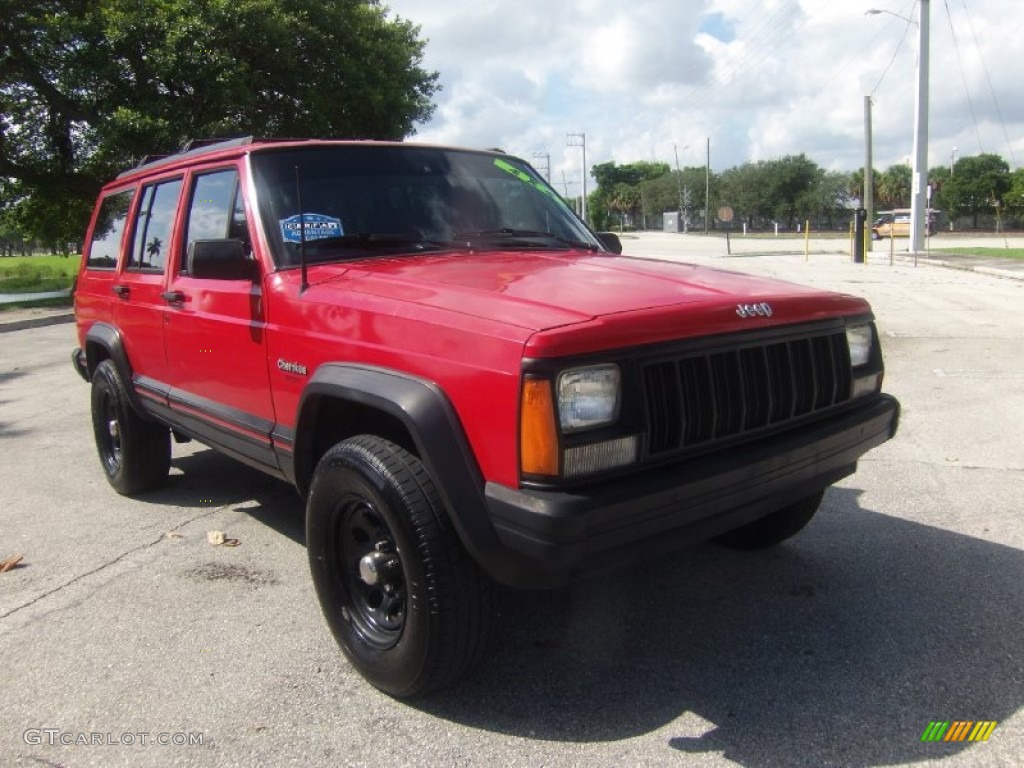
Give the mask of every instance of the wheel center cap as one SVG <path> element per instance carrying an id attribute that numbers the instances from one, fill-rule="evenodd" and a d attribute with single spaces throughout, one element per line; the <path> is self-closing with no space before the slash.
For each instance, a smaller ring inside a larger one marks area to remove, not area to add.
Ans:
<path id="1" fill-rule="evenodd" d="M 385 582 L 393 575 L 398 565 L 398 558 L 393 554 L 377 551 L 364 555 L 359 562 L 359 576 L 364 585 L 373 586 Z"/>

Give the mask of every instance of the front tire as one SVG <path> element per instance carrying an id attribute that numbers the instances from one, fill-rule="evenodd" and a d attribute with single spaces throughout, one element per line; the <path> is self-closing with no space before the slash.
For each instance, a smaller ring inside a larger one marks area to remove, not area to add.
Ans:
<path id="1" fill-rule="evenodd" d="M 419 459 L 397 445 L 377 437 L 364 435 L 339 442 L 322 457 L 313 476 L 307 506 L 307 547 L 314 585 L 326 620 L 346 657 L 361 675 L 379 689 L 397 698 L 423 695 L 452 684 L 477 664 L 487 647 L 493 621 L 494 587 L 461 545 L 432 480 Z"/>
<path id="2" fill-rule="evenodd" d="M 155 489 L 165 482 L 169 472 L 171 452 L 169 430 L 165 426 L 145 420 L 138 415 L 130 404 L 125 386 L 113 362 L 105 359 L 96 368 L 92 375 L 91 407 L 96 447 L 108 482 L 121 495 L 133 495 Z"/>
<path id="3" fill-rule="evenodd" d="M 734 549 L 753 550 L 766 548 L 776 545 L 798 533 L 811 519 L 819 508 L 824 493 L 824 489 L 803 499 L 744 526 L 724 534 L 715 540 Z"/>

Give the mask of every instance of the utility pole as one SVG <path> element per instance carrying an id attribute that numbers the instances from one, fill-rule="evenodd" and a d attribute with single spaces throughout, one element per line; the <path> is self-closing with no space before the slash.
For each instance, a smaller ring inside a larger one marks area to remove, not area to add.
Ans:
<path id="1" fill-rule="evenodd" d="M 587 177 L 588 173 L 586 165 L 586 134 L 581 132 L 567 134 L 567 146 L 578 146 L 582 148 L 582 162 L 583 166 L 582 179 L 582 212 L 581 217 L 585 223 L 587 220 Z"/>
<path id="2" fill-rule="evenodd" d="M 863 206 L 867 212 L 867 224 L 870 228 L 873 218 L 873 146 L 872 107 L 871 96 L 867 95 L 864 101 L 865 127 L 866 148 L 862 198 Z M 873 239 L 865 234 L 865 250 L 869 252 L 873 250 Z"/>
<path id="3" fill-rule="evenodd" d="M 675 156 L 676 173 L 679 199 L 679 215 L 684 218 L 684 199 L 682 185 L 682 179 L 680 170 L 677 144 L 673 145 Z M 688 148 L 688 146 L 683 148 L 684 150 Z"/>
<path id="4" fill-rule="evenodd" d="M 928 174 L 927 162 L 928 158 L 928 133 L 929 59 L 929 32 L 930 0 L 919 0 L 919 47 L 917 81 L 915 105 L 914 163 L 912 181 L 910 244 L 909 250 L 915 254 L 924 251 L 924 239 L 927 228 L 925 217 L 927 206 Z"/>
<path id="5" fill-rule="evenodd" d="M 710 137 L 707 138 L 706 161 L 706 177 L 705 200 L 704 230 L 705 234 L 709 234 L 710 204 Z"/>
<path id="6" fill-rule="evenodd" d="M 544 177 L 550 184 L 550 154 L 547 152 L 542 152 L 538 151 L 533 153 L 532 157 L 535 159 L 544 159 L 545 163 L 542 167 Z"/>
<path id="7" fill-rule="evenodd" d="M 562 173 L 563 186 L 565 190 L 565 199 L 568 204 L 572 199 L 570 191 L 570 184 L 575 185 L 575 182 L 569 182 L 566 177 L 564 169 Z M 572 206 L 575 213 L 579 214 L 579 205 L 577 204 Z"/>

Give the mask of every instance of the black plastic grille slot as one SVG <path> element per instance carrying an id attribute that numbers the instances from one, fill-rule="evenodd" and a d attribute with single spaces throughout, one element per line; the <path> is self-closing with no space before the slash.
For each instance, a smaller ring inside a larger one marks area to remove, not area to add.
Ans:
<path id="1" fill-rule="evenodd" d="M 653 457 L 714 443 L 751 432 L 783 427 L 795 419 L 827 409 L 850 399 L 851 375 L 845 333 L 840 332 L 756 346 L 741 346 L 642 365 L 648 425 L 647 454 Z"/>

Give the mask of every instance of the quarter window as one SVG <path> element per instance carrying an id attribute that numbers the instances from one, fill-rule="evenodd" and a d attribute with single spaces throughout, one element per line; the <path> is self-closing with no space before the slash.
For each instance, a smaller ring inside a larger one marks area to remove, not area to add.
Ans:
<path id="1" fill-rule="evenodd" d="M 129 189 L 109 195 L 102 201 L 90 244 L 86 268 L 95 269 L 113 269 L 117 264 L 123 234 L 132 198 L 133 190 Z"/>
<path id="2" fill-rule="evenodd" d="M 176 210 L 181 187 L 181 179 L 169 181 L 144 187 L 135 226 L 135 234 L 132 251 L 128 265 L 128 269 L 163 271 L 173 231 Z"/>

